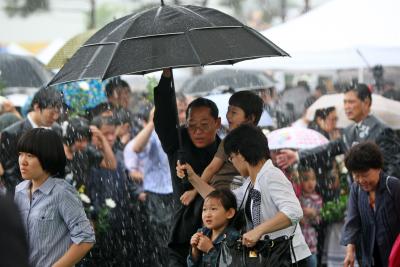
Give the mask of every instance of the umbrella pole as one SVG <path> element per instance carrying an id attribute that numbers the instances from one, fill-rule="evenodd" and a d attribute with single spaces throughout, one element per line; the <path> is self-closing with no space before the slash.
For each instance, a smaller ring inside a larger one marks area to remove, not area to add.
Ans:
<path id="1" fill-rule="evenodd" d="M 173 74 L 173 70 L 171 67 L 171 86 L 173 90 L 173 96 L 174 110 L 176 118 L 176 126 L 178 138 L 178 159 L 182 164 L 186 162 L 185 160 L 183 147 L 182 134 L 180 130 L 180 126 L 178 110 L 176 98 L 174 80 Z"/>

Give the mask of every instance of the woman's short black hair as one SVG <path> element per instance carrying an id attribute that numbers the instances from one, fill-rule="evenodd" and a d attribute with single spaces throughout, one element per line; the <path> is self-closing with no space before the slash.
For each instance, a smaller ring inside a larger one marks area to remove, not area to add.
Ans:
<path id="1" fill-rule="evenodd" d="M 381 151 L 379 147 L 373 142 L 367 141 L 368 142 L 363 142 L 353 146 L 347 154 L 345 158 L 345 165 L 349 172 L 364 172 L 370 169 L 383 169 L 383 156 Z"/>
<path id="2" fill-rule="evenodd" d="M 63 140 L 65 144 L 69 146 L 73 145 L 75 141 L 80 140 L 86 139 L 90 142 L 91 136 L 90 129 L 88 120 L 84 118 L 79 117 L 75 117 L 70 119 L 70 120 L 63 123 Z M 65 131 L 64 128 L 64 124 L 65 126 Z"/>
<path id="3" fill-rule="evenodd" d="M 188 106 L 186 112 L 186 117 L 187 119 L 192 108 L 205 107 L 210 109 L 210 114 L 214 119 L 218 119 L 219 113 L 219 111 L 217 105 L 211 100 L 204 98 L 200 97 L 192 101 Z"/>
<path id="4" fill-rule="evenodd" d="M 257 125 L 261 117 L 263 110 L 263 100 L 259 96 L 254 93 L 250 91 L 240 91 L 235 93 L 230 97 L 229 101 L 229 105 L 235 106 L 240 108 L 244 111 L 246 119 L 249 119 L 253 114 L 254 118 L 254 122 L 251 122 L 255 125 Z"/>
<path id="5" fill-rule="evenodd" d="M 268 141 L 261 129 L 253 125 L 247 124 L 243 124 L 229 133 L 224 140 L 224 148 L 226 155 L 230 155 L 232 153 L 240 153 L 249 164 L 253 166 L 257 165 L 260 161 L 264 159 L 266 160 L 270 159 L 270 153 L 268 145 Z"/>
<path id="6" fill-rule="evenodd" d="M 205 198 L 205 200 L 209 198 L 219 199 L 220 200 L 222 205 L 227 212 L 230 208 L 233 208 L 236 212 L 237 208 L 237 204 L 236 197 L 231 190 L 223 188 L 219 188 L 221 189 L 217 189 L 208 194 Z"/>
<path id="7" fill-rule="evenodd" d="M 17 144 L 17 151 L 29 153 L 35 155 L 38 159 L 44 171 L 48 172 L 51 175 L 56 175 L 60 177 L 64 177 L 65 172 L 66 158 L 61 138 L 55 131 L 47 129 L 40 128 L 36 128 L 29 131 L 22 135 Z"/>
<path id="8" fill-rule="evenodd" d="M 345 91 L 345 93 L 352 91 L 354 91 L 357 95 L 357 97 L 362 101 L 366 101 L 364 100 L 369 99 L 370 101 L 370 105 L 372 105 L 372 98 L 371 91 L 367 85 L 362 83 L 357 83 L 353 85 L 346 86 Z"/>

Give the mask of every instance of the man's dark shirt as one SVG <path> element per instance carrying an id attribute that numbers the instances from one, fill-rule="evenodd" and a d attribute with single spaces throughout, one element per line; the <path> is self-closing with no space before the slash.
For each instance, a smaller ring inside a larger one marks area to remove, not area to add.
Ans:
<path id="1" fill-rule="evenodd" d="M 187 206 L 182 205 L 179 199 L 184 192 L 193 188 L 189 181 L 180 179 L 176 174 L 176 165 L 178 158 L 178 138 L 176 126 L 176 111 L 174 107 L 176 105 L 173 90 L 171 87 L 171 80 L 162 76 L 159 84 L 155 89 L 154 93 L 155 107 L 155 114 L 154 118 L 155 130 L 168 157 L 170 168 L 173 187 L 173 194 L 175 201 L 176 209 L 173 218 L 172 232 L 170 236 L 169 247 L 173 249 L 176 246 L 188 246 L 185 252 L 185 256 L 181 254 L 185 261 L 188 252 L 191 236 L 202 226 L 201 217 L 203 199 L 199 195 Z M 217 135 L 215 142 L 204 148 L 199 148 L 195 147 L 191 140 L 186 128 L 180 128 L 182 136 L 182 143 L 186 162 L 190 164 L 195 172 L 200 175 L 209 164 L 213 158 L 217 150 L 220 140 Z"/>

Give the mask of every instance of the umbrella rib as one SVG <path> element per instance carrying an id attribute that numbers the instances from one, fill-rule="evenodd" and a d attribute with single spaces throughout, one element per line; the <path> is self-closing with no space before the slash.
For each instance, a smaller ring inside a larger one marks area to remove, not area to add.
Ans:
<path id="1" fill-rule="evenodd" d="M 120 39 L 122 40 L 120 42 L 126 41 L 129 40 L 139 39 L 143 38 L 160 37 L 164 36 L 179 35 L 184 34 L 184 32 L 178 32 L 174 33 L 165 33 L 161 34 L 147 35 L 137 36 Z"/>
<path id="2" fill-rule="evenodd" d="M 182 9 L 189 13 L 191 13 L 197 16 L 203 20 L 204 21 L 208 23 L 213 26 L 217 26 L 216 25 L 208 20 L 208 19 L 201 15 L 188 8 L 184 6 L 177 6 L 177 10 L 176 8 L 177 12 L 179 9 Z M 180 10 L 180 12 L 184 13 L 186 12 L 183 12 Z"/>
<path id="3" fill-rule="evenodd" d="M 203 66 L 203 65 L 199 56 L 191 40 L 190 35 L 189 37 L 190 32 L 189 32 L 185 34 L 186 38 L 188 41 L 191 47 L 193 52 L 194 52 L 195 56 L 197 59 L 199 63 L 199 64 Z"/>

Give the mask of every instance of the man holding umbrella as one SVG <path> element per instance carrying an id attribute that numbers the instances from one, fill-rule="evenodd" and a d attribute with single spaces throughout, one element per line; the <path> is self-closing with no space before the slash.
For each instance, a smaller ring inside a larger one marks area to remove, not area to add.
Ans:
<path id="1" fill-rule="evenodd" d="M 197 99 L 190 103 L 186 111 L 187 117 L 187 126 L 179 128 L 181 137 L 176 130 L 176 124 L 177 120 L 176 115 L 175 93 L 171 85 L 171 71 L 165 69 L 158 85 L 154 90 L 155 109 L 154 122 L 156 132 L 158 135 L 164 150 L 168 156 L 173 187 L 174 204 L 175 212 L 173 218 L 169 243 L 169 266 L 186 266 L 186 259 L 189 249 L 191 236 L 201 227 L 201 219 L 202 199 L 199 195 L 187 206 L 182 205 L 179 200 L 180 196 L 186 191 L 192 188 L 190 184 L 187 180 L 183 181 L 176 175 L 176 165 L 181 150 L 183 153 L 185 161 L 192 165 L 196 173 L 200 175 L 212 160 L 217 150 L 220 140 L 216 134 L 221 124 L 216 105 L 210 100 L 202 98 Z"/>
<path id="2" fill-rule="evenodd" d="M 337 155 L 346 153 L 354 145 L 364 141 L 372 141 L 376 143 L 383 152 L 385 165 L 384 169 L 387 174 L 396 176 L 400 171 L 400 142 L 394 131 L 374 116 L 370 114 L 370 110 L 372 102 L 371 92 L 367 85 L 363 84 L 357 84 L 346 88 L 344 96 L 344 107 L 347 117 L 355 123 L 345 128 L 342 137 L 326 144 L 309 150 L 302 150 L 298 153 L 290 150 L 283 150 L 277 157 L 277 163 L 280 168 L 286 168 L 297 161 L 304 165 L 308 165 L 314 167 L 324 166 L 329 159 Z"/>

